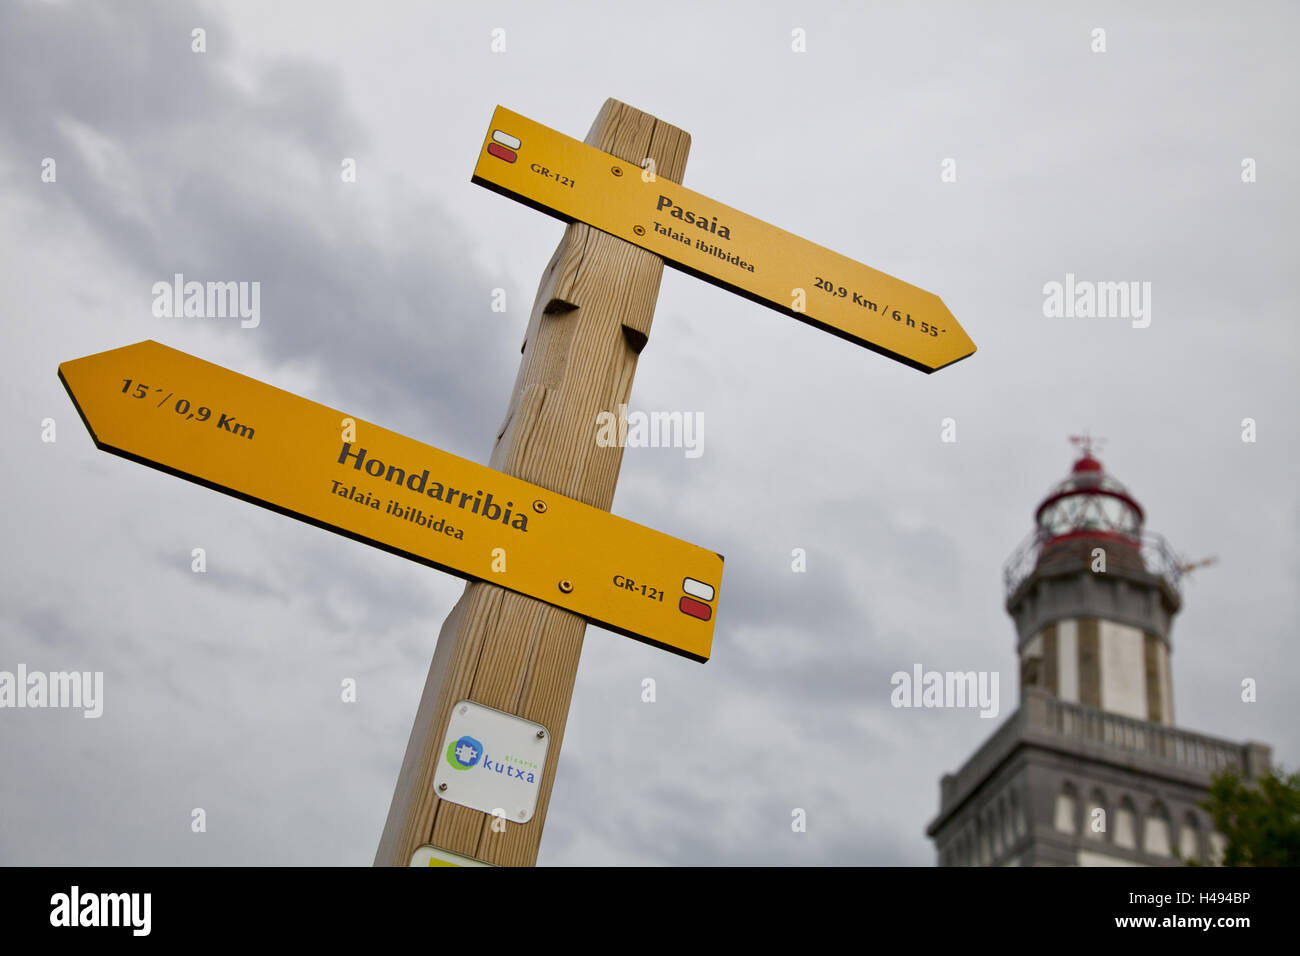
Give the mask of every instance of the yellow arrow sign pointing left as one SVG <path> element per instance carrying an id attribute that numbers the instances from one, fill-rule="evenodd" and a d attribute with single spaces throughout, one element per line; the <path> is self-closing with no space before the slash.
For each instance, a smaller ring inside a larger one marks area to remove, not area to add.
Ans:
<path id="1" fill-rule="evenodd" d="M 59 375 L 98 448 L 463 577 L 486 581 L 571 611 L 605 627 L 699 661 L 709 658 L 723 564 L 721 555 L 395 433 L 160 344 L 147 341 L 60 364 Z"/>

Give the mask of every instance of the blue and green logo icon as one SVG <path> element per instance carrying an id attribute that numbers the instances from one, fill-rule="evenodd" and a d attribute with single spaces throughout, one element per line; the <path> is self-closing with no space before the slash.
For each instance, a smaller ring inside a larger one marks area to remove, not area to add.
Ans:
<path id="1" fill-rule="evenodd" d="M 447 762 L 456 770 L 467 770 L 478 764 L 484 752 L 483 745 L 476 739 L 467 735 L 449 743 L 446 755 Z"/>

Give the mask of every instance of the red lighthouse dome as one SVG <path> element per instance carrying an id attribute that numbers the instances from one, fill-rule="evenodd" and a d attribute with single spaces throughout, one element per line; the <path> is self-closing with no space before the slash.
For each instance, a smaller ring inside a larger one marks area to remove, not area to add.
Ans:
<path id="1" fill-rule="evenodd" d="M 1122 484 L 1107 474 L 1089 446 L 1074 464 L 1069 476 L 1054 487 L 1036 510 L 1035 520 L 1044 544 L 1079 535 L 1118 539 L 1135 545 L 1140 541 L 1144 519 L 1143 509 Z"/>
<path id="2" fill-rule="evenodd" d="M 1144 529 L 1145 511 L 1124 485 L 1107 472 L 1095 453 L 1096 440 L 1086 436 L 1070 439 L 1081 450 L 1068 475 L 1054 486 L 1036 508 L 1034 528 L 1004 569 L 1008 598 L 1032 575 L 1068 573 L 1076 569 L 1092 569 L 1101 553 L 1106 563 L 1096 568 L 1164 579 L 1167 587 L 1176 590 L 1180 573 L 1178 562 L 1161 537 Z"/>

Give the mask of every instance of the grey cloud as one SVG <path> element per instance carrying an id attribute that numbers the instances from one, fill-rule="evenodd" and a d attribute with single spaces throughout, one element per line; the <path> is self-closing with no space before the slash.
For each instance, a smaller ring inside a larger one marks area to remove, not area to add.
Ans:
<path id="1" fill-rule="evenodd" d="M 1001 607 L 1000 564 L 1029 527 L 1034 505 L 1070 463 L 1065 435 L 1089 427 L 1112 439 L 1102 458 L 1179 548 L 1223 557 L 1192 589 L 1174 632 L 1177 715 L 1190 728 L 1266 739 L 1286 764 L 1297 762 L 1296 703 L 1276 682 L 1296 669 L 1295 332 L 1289 309 L 1298 194 L 1284 167 L 1300 140 L 1284 91 L 1295 87 L 1295 10 L 1282 4 L 1174 22 L 1121 6 L 1105 10 L 1113 50 L 1094 58 L 1084 29 L 1067 15 L 881 10 L 866 18 L 815 3 L 805 10 L 811 52 L 793 57 L 784 12 L 761 4 L 741 23 L 721 7 L 674 5 L 749 99 L 710 95 L 689 50 L 660 50 L 654 75 L 629 75 L 637 30 L 614 12 L 579 76 L 554 71 L 557 44 L 583 40 L 550 6 L 510 6 L 511 54 L 490 56 L 477 17 L 462 5 L 399 4 L 356 13 L 311 3 L 309 24 L 260 4 L 0 4 L 0 261 L 4 262 L 3 479 L 18 507 L 7 512 L 0 660 L 63 660 L 108 671 L 106 717 L 0 713 L 0 861 L 22 863 L 370 863 L 440 626 L 464 585 L 457 579 L 205 491 L 92 451 L 54 377 L 55 362 L 150 336 L 315 380 L 311 398 L 481 462 L 505 411 L 529 297 L 558 233 L 557 223 L 469 185 L 469 152 L 496 101 L 578 136 L 610 92 L 692 130 L 691 187 L 940 294 L 981 348 L 971 359 L 927 378 L 676 272 L 667 274 L 632 404 L 707 413 L 705 456 L 655 449 L 626 454 L 615 512 L 727 555 L 712 661 L 701 666 L 591 628 L 586 643 L 542 850 L 545 863 L 932 864 L 923 827 L 936 808 L 938 782 L 1000 723 L 964 713 L 892 709 L 888 676 L 898 668 L 997 669 L 1005 716 L 1016 692 L 1012 626 Z M 151 285 L 174 274 L 262 282 L 262 326 L 247 331 L 150 316 Z M 1154 281 L 1151 329 L 1043 319 L 1041 286 L 1069 271 L 1091 279 Z M 36 420 L 58 414 L 60 442 L 32 453 Z M 193 840 L 187 813 L 207 805 L 220 838 Z M 1239 703 L 1236 672 L 1261 674 L 1260 703 Z M 187 571 L 192 546 L 210 547 L 207 578 Z M 1236 164 L 1257 155 L 1261 181 L 1240 184 Z M 59 158 L 57 187 L 36 178 L 45 155 Z M 510 313 L 487 310 L 495 286 L 509 287 Z M 1238 422 L 1257 417 L 1261 441 L 1243 446 Z M 339 183 L 342 157 L 358 158 L 360 182 Z M 958 158 L 958 183 L 937 181 L 942 157 Z M 208 29 L 208 54 L 188 51 L 194 25 Z M 790 548 L 807 549 L 808 573 L 790 572 Z M 640 702 L 642 677 L 658 679 L 658 703 Z M 358 679 L 358 703 L 339 701 L 342 678 Z M 808 810 L 808 833 L 790 832 L 791 808 Z M 952 416 L 959 442 L 939 443 L 940 421 Z M 899 39 L 864 59 L 863 45 L 884 34 Z"/>

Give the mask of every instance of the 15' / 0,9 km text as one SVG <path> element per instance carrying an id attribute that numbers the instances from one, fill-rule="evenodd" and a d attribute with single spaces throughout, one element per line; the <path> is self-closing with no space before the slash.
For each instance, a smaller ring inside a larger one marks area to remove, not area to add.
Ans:
<path id="1" fill-rule="evenodd" d="M 174 392 L 169 391 L 156 403 L 155 408 L 161 408 L 169 403 L 172 411 L 190 420 L 202 423 L 210 420 L 213 414 L 212 410 L 206 406 L 194 407 L 188 399 L 178 398 L 172 403 Z M 231 415 L 224 413 L 217 413 L 216 427 L 236 436 L 250 440 L 254 438 L 255 430 L 251 425 L 240 423 Z M 122 393 L 141 400 L 148 398 L 152 401 L 152 394 L 165 391 L 162 387 L 151 388 L 145 384 L 129 379 L 124 379 Z"/>

